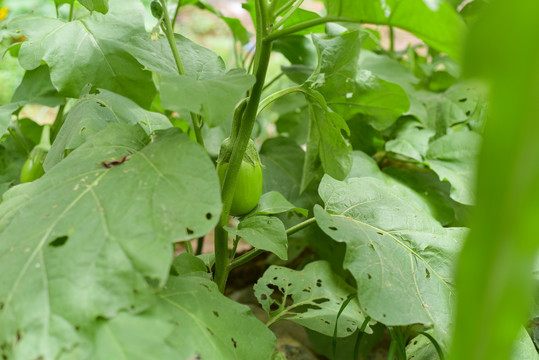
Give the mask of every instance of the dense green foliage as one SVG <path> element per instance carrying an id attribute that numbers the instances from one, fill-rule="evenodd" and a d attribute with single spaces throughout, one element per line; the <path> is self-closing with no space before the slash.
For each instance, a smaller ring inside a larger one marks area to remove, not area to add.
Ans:
<path id="1" fill-rule="evenodd" d="M 272 325 L 285 319 L 302 326 L 310 337 L 312 351 L 334 359 L 364 359 L 381 347 L 388 359 L 537 359 L 538 333 L 528 321 L 539 316 L 539 306 L 533 307 L 533 272 L 538 247 L 532 224 L 539 218 L 537 116 L 539 46 L 534 40 L 511 42 L 522 34 L 539 35 L 539 6 L 520 0 L 509 6 L 502 1 L 416 0 L 326 0 L 320 14 L 307 9 L 304 0 L 250 0 L 242 4 L 254 27 L 224 15 L 205 0 L 168 1 L 102 0 L 0 0 L 1 73 L 21 74 L 18 86 L 11 90 L 14 79 L 5 82 L 0 107 L 0 353 L 4 359 L 282 359 Z M 233 44 L 229 60 L 173 31 L 179 15 L 196 8 L 226 24 Z M 264 264 L 264 274 L 248 284 L 264 316 L 255 317 L 251 308 L 226 297 L 236 268 L 252 266 L 254 257 Z M 31 113 L 36 107 L 56 114 L 44 122 Z M 411 43 L 397 43 L 401 28 L 414 36 Z M 488 43 L 492 35 L 510 44 L 507 49 Z M 497 25 L 506 14 L 511 31 Z M 40 175 L 28 162 L 42 166 Z M 238 251 L 240 240 L 249 250 Z"/>

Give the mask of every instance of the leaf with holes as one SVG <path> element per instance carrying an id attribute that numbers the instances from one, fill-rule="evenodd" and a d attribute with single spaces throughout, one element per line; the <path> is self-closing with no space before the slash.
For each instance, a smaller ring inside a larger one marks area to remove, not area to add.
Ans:
<path id="1" fill-rule="evenodd" d="M 389 185 L 383 181 L 371 177 L 355 178 L 341 182 L 325 176 L 319 188 L 319 192 L 325 204 L 325 208 L 316 205 L 314 211 L 317 222 L 323 231 L 337 241 L 346 243 L 346 256 L 343 266 L 351 272 L 357 282 L 358 298 L 363 311 L 374 319 L 388 325 L 404 325 L 416 323 L 432 324 L 437 338 L 447 341 L 455 296 L 452 278 L 454 260 L 466 231 L 462 228 L 445 228 L 429 214 L 425 207 L 418 206 L 416 198 L 412 199 L 407 191 L 399 191 L 399 185 Z"/>
<path id="2" fill-rule="evenodd" d="M 270 315 L 269 325 L 283 319 L 290 320 L 308 328 L 328 336 L 333 336 L 337 315 L 343 303 L 355 290 L 342 279 L 332 272 L 330 264 L 325 261 L 315 261 L 307 265 L 302 271 L 298 271 L 278 266 L 271 266 L 254 286 L 255 295 L 265 311 Z M 345 308 L 338 320 L 337 336 L 342 337 L 352 335 L 365 319 L 360 309 L 357 299 L 353 299 Z"/>
<path id="3" fill-rule="evenodd" d="M 227 298 L 219 292 L 215 283 L 210 280 L 201 278 L 197 276 L 184 276 L 178 277 L 172 276 L 163 291 L 158 294 L 159 300 L 155 307 L 148 314 L 167 320 L 174 325 L 174 330 L 167 338 L 167 342 L 172 344 L 178 355 L 177 359 L 190 359 L 198 355 L 198 358 L 211 360 L 232 359 L 270 359 L 276 344 L 275 336 L 264 324 L 254 317 L 249 307 L 237 303 Z"/>
<path id="4" fill-rule="evenodd" d="M 93 136 L 37 181 L 10 189 L 4 196 L 0 209 L 0 267 L 2 278 L 0 284 L 0 344 L 13 344 L 16 358 L 56 358 L 62 347 L 72 346 L 78 337 L 74 326 L 81 326 L 99 317 L 111 317 L 124 308 L 142 309 L 147 306 L 143 300 L 150 292 L 145 277 L 162 284 L 167 279 L 173 256 L 171 243 L 203 236 L 215 226 L 221 210 L 219 183 L 213 164 L 203 149 L 177 129 L 160 130 L 152 142 L 139 125 L 113 124 Z M 127 160 L 107 169 L 101 162 L 122 159 L 125 155 Z M 183 155 L 171 157 L 171 152 Z"/>

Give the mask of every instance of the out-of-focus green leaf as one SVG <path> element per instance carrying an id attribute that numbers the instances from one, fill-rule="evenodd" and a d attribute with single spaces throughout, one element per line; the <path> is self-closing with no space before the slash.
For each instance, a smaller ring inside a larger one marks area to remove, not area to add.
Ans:
<path id="1" fill-rule="evenodd" d="M 493 0 L 473 28 L 468 42 L 464 70 L 467 75 L 483 77 L 491 88 L 489 117 L 479 161 L 477 181 L 477 205 L 472 222 L 472 231 L 461 253 L 457 276 L 458 296 L 456 324 L 450 359 L 501 360 L 509 359 L 514 342 L 524 323 L 528 320 L 533 302 L 534 286 L 532 275 L 539 245 L 537 238 L 537 221 L 539 213 L 539 143 L 536 138 L 539 133 L 539 101 L 539 43 L 535 40 L 539 35 L 539 2 L 524 0 L 511 1 Z M 536 359 L 537 355 L 521 355 L 520 359 Z"/>

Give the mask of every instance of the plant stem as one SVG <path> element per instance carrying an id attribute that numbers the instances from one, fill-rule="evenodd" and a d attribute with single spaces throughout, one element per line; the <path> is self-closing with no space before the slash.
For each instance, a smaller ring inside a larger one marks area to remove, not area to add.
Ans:
<path id="1" fill-rule="evenodd" d="M 276 11 L 275 10 L 274 16 L 276 17 L 278 16 L 285 11 L 287 11 L 285 10 L 297 0 L 290 0 L 282 6 Z M 276 3 L 276 0 L 273 1 Z"/>
<path id="2" fill-rule="evenodd" d="M 163 9 L 163 13 L 164 31 L 172 51 L 179 75 L 185 75 L 185 71 L 177 45 L 174 35 L 174 31 L 169 15 L 165 0 L 160 0 Z M 205 148 L 202 132 L 203 123 L 201 121 L 200 116 L 194 113 L 190 113 L 195 134 L 197 141 L 201 146 Z M 176 16 L 180 6 L 181 0 L 180 0 L 177 7 L 175 16 Z"/>
<path id="3" fill-rule="evenodd" d="M 228 267 L 229 271 L 241 265 L 242 265 L 258 256 L 264 253 L 266 251 L 259 249 L 253 248 L 244 254 L 235 259 L 231 262 L 229 263 Z"/>
<path id="4" fill-rule="evenodd" d="M 395 48 L 394 37 L 394 30 L 393 26 L 389 26 L 390 45 L 390 50 L 389 48 L 390 56 L 393 57 L 394 57 Z"/>
<path id="5" fill-rule="evenodd" d="M 172 22 L 172 24 L 175 24 L 176 23 L 179 12 L 181 5 L 181 0 L 178 0 L 177 6 L 175 10 L 174 16 Z"/>
<path id="6" fill-rule="evenodd" d="M 184 243 L 186 251 L 189 254 L 194 255 L 194 253 L 192 245 L 190 241 L 190 240 L 186 241 Z"/>
<path id="7" fill-rule="evenodd" d="M 302 90 L 301 86 L 295 86 L 293 87 L 281 90 L 269 96 L 262 100 L 259 106 L 257 116 L 262 112 L 264 108 L 265 108 L 273 102 L 282 97 L 289 94 L 294 92 L 298 92 L 302 91 Z"/>
<path id="8" fill-rule="evenodd" d="M 265 41 L 272 41 L 284 36 L 312 27 L 318 25 L 330 22 L 340 22 L 361 23 L 365 23 L 362 20 L 342 17 L 330 16 L 325 17 L 317 18 L 294 25 L 281 30 L 276 30 L 266 37 Z"/>
<path id="9" fill-rule="evenodd" d="M 274 26 L 275 29 L 277 29 L 284 24 L 297 9 L 302 4 L 304 0 L 299 0 Z"/>
<path id="10" fill-rule="evenodd" d="M 53 142 L 60 130 L 63 125 L 63 116 L 65 109 L 65 104 L 59 106 L 58 112 L 52 125 L 51 130 L 51 136 Z"/>
<path id="11" fill-rule="evenodd" d="M 185 72 L 174 36 L 174 30 L 173 30 L 165 0 L 160 0 L 163 10 L 163 19 L 165 27 L 165 33 L 173 54 L 177 67 L 179 75 L 185 75 Z"/>
<path id="12" fill-rule="evenodd" d="M 193 125 L 193 127 L 197 141 L 201 146 L 205 148 L 205 146 L 202 133 L 202 129 L 203 125 L 201 122 L 200 116 L 194 113 L 191 113 L 191 118 Z"/>
<path id="13" fill-rule="evenodd" d="M 197 241 L 197 246 L 196 250 L 195 255 L 201 255 L 202 253 L 204 242 L 204 237 L 202 236 L 203 237 L 199 237 Z"/>
<path id="14" fill-rule="evenodd" d="M 284 75 L 285 75 L 284 72 L 281 72 L 280 74 L 276 76 L 270 81 L 266 84 L 265 84 L 263 89 L 264 91 L 270 87 L 272 85 L 279 79 Z"/>
<path id="15" fill-rule="evenodd" d="M 265 0 L 257 0 L 255 4 L 257 15 L 257 22 L 256 31 L 257 33 L 255 61 L 255 73 L 256 81 L 254 85 L 243 117 L 241 123 L 237 138 L 234 144 L 230 160 L 223 182 L 222 193 L 223 208 L 220 221 L 215 230 L 215 275 L 214 279 L 222 293 L 226 285 L 229 269 L 228 267 L 229 261 L 228 235 L 224 228 L 228 223 L 229 215 L 237 178 L 242 160 L 250 138 L 255 121 L 270 58 L 272 43 L 264 40 L 266 32 L 266 17 Z"/>
<path id="16" fill-rule="evenodd" d="M 368 315 L 362 324 L 360 329 L 359 330 L 358 334 L 354 348 L 354 355 L 353 359 L 356 360 L 359 358 L 359 351 L 363 335 L 366 328 L 371 319 Z"/>
<path id="17" fill-rule="evenodd" d="M 70 10 L 69 14 L 68 21 L 72 21 L 73 17 L 74 7 L 74 2 L 72 2 L 70 6 Z"/>

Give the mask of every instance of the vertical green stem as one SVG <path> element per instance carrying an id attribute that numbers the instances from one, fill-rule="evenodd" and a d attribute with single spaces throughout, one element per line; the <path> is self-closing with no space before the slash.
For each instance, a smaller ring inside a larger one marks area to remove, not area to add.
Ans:
<path id="1" fill-rule="evenodd" d="M 390 54 L 392 58 L 394 56 L 395 48 L 395 41 L 394 30 L 393 26 L 389 26 L 390 44 Z"/>
<path id="2" fill-rule="evenodd" d="M 204 238 L 203 236 L 199 238 L 198 238 L 197 242 L 197 246 L 196 250 L 195 255 L 201 255 L 202 253 L 203 248 L 204 244 Z"/>
<path id="3" fill-rule="evenodd" d="M 165 0 L 159 0 L 162 6 L 163 12 L 163 19 L 166 31 L 164 31 L 172 51 L 177 67 L 179 75 L 185 75 L 185 72 L 174 36 L 174 31 L 170 19 L 167 7 Z"/>
<path id="4" fill-rule="evenodd" d="M 228 275 L 229 252 L 228 245 L 228 236 L 223 227 L 228 225 L 229 214 L 240 166 L 252 132 L 264 84 L 271 53 L 271 42 L 263 41 L 266 34 L 266 12 L 264 0 L 256 0 L 257 24 L 257 32 L 255 62 L 255 73 L 256 81 L 251 93 L 240 127 L 237 138 L 234 144 L 229 164 L 224 179 L 222 193 L 223 208 L 220 221 L 215 230 L 215 281 L 219 287 L 220 291 L 224 291 Z"/>
<path id="5" fill-rule="evenodd" d="M 73 17 L 74 7 L 74 2 L 72 2 L 70 6 L 70 9 L 68 21 L 72 21 Z"/>
<path id="6" fill-rule="evenodd" d="M 163 13 L 164 31 L 172 51 L 173 55 L 178 71 L 179 75 L 185 75 L 185 70 L 183 66 L 177 45 L 174 35 L 174 31 L 169 15 L 165 0 L 160 0 L 163 9 Z M 200 118 L 197 114 L 191 113 L 191 118 L 196 138 L 198 143 L 205 148 L 202 132 L 202 127 L 203 125 Z M 176 17 L 180 6 L 181 0 L 180 0 L 177 5 L 175 17 Z"/>
<path id="7" fill-rule="evenodd" d="M 172 20 L 172 24 L 175 24 L 176 23 L 179 12 L 181 5 L 181 0 L 178 0 L 177 6 L 175 10 L 174 16 Z"/>
<path id="8" fill-rule="evenodd" d="M 189 254 L 194 255 L 194 253 L 192 245 L 190 240 L 186 241 L 184 243 L 186 251 Z"/>
<path id="9" fill-rule="evenodd" d="M 59 106 L 58 112 L 52 125 L 51 130 L 51 136 L 53 142 L 60 130 L 63 125 L 63 116 L 65 109 L 65 104 Z"/>

